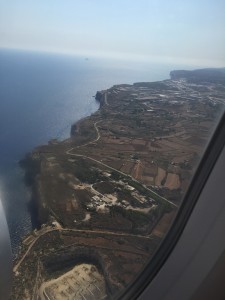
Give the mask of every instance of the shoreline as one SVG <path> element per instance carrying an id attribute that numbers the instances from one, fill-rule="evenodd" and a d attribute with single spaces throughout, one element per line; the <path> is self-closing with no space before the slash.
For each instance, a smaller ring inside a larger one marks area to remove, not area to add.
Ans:
<path id="1" fill-rule="evenodd" d="M 38 212 L 40 207 L 40 200 L 37 195 L 39 193 L 37 185 L 35 182 L 35 178 L 40 171 L 40 166 L 34 163 L 34 161 L 32 158 L 32 153 L 39 149 L 39 148 L 46 147 L 52 144 L 66 144 L 77 138 L 76 134 L 78 133 L 77 130 L 79 131 L 78 126 L 90 118 L 91 115 L 94 115 L 99 112 L 104 104 L 101 99 L 103 96 L 102 92 L 97 91 L 95 96 L 93 96 L 95 100 L 99 102 L 99 106 L 97 110 L 89 115 L 90 116 L 83 117 L 71 125 L 70 133 L 70 137 L 60 141 L 54 138 L 50 139 L 46 144 L 35 146 L 32 151 L 26 153 L 24 158 L 18 161 L 19 166 L 24 172 L 24 177 L 23 181 L 25 186 L 31 189 L 31 197 L 27 205 L 28 210 L 31 218 L 31 222 L 32 230 L 24 236 L 22 237 L 22 241 L 35 230 L 39 230 L 46 220 L 47 220 L 47 216 L 41 218 Z M 78 143 L 77 147 L 82 146 L 82 142 L 80 145 Z M 18 255 L 18 253 L 15 254 Z"/>
<path id="2" fill-rule="evenodd" d="M 202 73 L 203 79 L 208 78 L 214 83 L 213 77 L 207 76 L 208 69 L 203 69 L 205 70 L 185 71 L 181 70 L 171 71 L 170 74 L 171 79 L 149 82 L 136 82 L 132 84 L 120 84 L 114 85 L 108 89 L 96 92 L 94 99 L 99 102 L 99 106 L 97 110 L 89 115 L 80 119 L 71 125 L 70 133 L 70 137 L 61 141 L 54 139 L 49 140 L 46 145 L 41 145 L 37 146 L 30 152 L 26 154 L 24 158 L 19 162 L 20 166 L 24 169 L 25 173 L 24 183 L 31 188 L 32 192 L 31 200 L 28 204 L 31 210 L 30 214 L 33 219 L 32 226 L 32 230 L 40 228 L 47 220 L 49 216 L 49 212 L 46 214 L 45 210 L 42 206 L 41 193 L 38 186 L 39 178 L 36 178 L 41 171 L 41 158 L 39 156 L 38 152 L 48 151 L 48 147 L 52 147 L 56 146 L 73 144 L 73 148 L 79 148 L 95 142 L 94 137 L 97 129 L 95 125 L 90 128 L 90 132 L 82 132 L 82 128 L 83 124 L 89 122 L 91 118 L 99 118 L 100 114 L 104 114 L 105 110 L 109 105 L 107 101 L 107 93 L 112 90 L 119 90 L 124 91 L 128 88 L 133 87 L 139 87 L 144 89 L 148 88 L 157 89 L 164 89 L 169 90 L 171 86 L 166 87 L 166 83 L 181 79 L 185 75 L 191 83 L 195 81 L 197 76 Z M 201 78 L 197 80 L 198 84 L 202 79 Z M 215 69 L 212 69 L 214 74 Z M 69 150 L 66 151 L 69 155 Z"/>
<path id="3" fill-rule="evenodd" d="M 220 100 L 223 93 L 222 87 L 214 83 L 194 83 L 192 77 L 190 81 L 183 79 L 136 83 L 132 85 L 117 85 L 96 94 L 101 106 L 96 112 L 72 125 L 71 138 L 61 142 L 52 140 L 48 144 L 35 147 L 24 161 L 27 182 L 32 186 L 37 206 L 38 219 L 42 225 L 40 230 L 34 231 L 24 240 L 20 255 L 15 263 L 13 295 L 27 295 L 31 298 L 38 294 L 43 283 L 47 283 L 54 278 L 61 284 L 64 277 L 60 277 L 79 264 L 93 258 L 96 266 L 102 261 L 102 273 L 109 288 L 107 293 L 112 296 L 126 287 L 151 259 L 175 218 L 177 210 L 187 189 L 196 167 L 209 137 L 209 130 L 214 127 L 221 104 Z M 217 95 L 217 104 L 211 95 Z M 26 285 L 21 286 L 22 275 Z M 80 278 L 74 278 L 75 285 Z"/>

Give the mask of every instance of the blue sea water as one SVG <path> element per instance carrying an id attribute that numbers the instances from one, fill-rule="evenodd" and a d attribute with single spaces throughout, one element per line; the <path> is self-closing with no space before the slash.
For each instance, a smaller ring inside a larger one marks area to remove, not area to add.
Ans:
<path id="1" fill-rule="evenodd" d="M 1 49 L 0 54 L 0 195 L 6 214 L 12 242 L 13 254 L 17 252 L 22 237 L 32 229 L 31 218 L 28 208 L 28 203 L 30 199 L 30 190 L 24 185 L 23 178 L 24 174 L 18 163 L 31 149 L 38 145 L 47 143 L 49 139 L 55 138 L 62 139 L 69 137 L 71 125 L 78 120 L 98 110 L 98 104 L 93 97 L 97 91 L 108 88 L 115 84 L 143 81 L 155 81 L 169 78 L 169 73 L 175 66 L 111 60 L 96 58 L 90 58 L 41 53 Z"/>

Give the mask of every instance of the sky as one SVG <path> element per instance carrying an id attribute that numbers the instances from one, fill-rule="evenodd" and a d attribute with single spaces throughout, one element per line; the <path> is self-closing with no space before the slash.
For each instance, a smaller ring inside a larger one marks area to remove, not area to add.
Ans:
<path id="1" fill-rule="evenodd" d="M 116 57 L 124 59 L 135 59 L 161 62 L 194 64 L 205 66 L 225 67 L 225 0 L 115 0 L 0 0 L 0 48 L 11 48 L 83 55 L 87 56 Z"/>

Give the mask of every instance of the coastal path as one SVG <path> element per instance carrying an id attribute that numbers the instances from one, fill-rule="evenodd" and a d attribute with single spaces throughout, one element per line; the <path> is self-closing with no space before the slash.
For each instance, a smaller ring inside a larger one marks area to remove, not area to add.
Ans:
<path id="1" fill-rule="evenodd" d="M 78 148 L 77 149 L 88 145 L 91 144 L 95 143 L 96 142 L 101 138 L 99 130 L 97 126 L 97 124 L 101 122 L 101 120 L 100 120 L 94 123 L 94 125 L 95 131 L 96 129 L 97 136 L 94 140 L 90 141 L 89 142 L 82 145 L 77 146 L 74 148 Z M 67 150 L 66 154 L 68 152 Z"/>

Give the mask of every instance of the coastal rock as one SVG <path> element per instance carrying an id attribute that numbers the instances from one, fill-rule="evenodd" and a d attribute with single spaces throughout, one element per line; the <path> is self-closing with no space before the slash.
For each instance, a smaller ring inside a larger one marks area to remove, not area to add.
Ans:
<path id="1" fill-rule="evenodd" d="M 98 90 L 95 96 L 95 99 L 100 102 L 101 102 L 103 94 L 103 93 L 99 91 Z"/>

